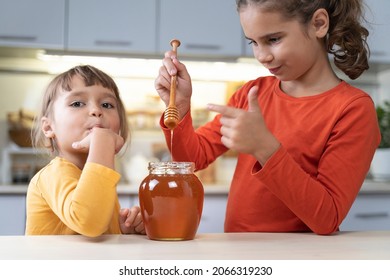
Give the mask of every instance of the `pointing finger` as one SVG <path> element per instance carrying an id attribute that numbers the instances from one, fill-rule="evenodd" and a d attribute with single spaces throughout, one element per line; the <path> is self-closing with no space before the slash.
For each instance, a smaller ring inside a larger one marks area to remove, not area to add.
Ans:
<path id="1" fill-rule="evenodd" d="M 220 105 L 214 104 L 207 104 L 207 106 L 208 110 L 214 112 L 219 113 L 225 116 L 230 117 L 235 117 L 237 114 L 238 109 L 232 107 Z"/>

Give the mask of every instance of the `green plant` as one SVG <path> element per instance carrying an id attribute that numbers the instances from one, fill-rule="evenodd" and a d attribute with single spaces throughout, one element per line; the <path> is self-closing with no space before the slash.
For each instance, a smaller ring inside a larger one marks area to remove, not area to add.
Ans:
<path id="1" fill-rule="evenodd" d="M 390 101 L 385 101 L 382 105 L 378 105 L 376 108 L 377 116 L 381 135 L 381 139 L 382 138 L 380 143 L 379 148 L 390 148 Z"/>

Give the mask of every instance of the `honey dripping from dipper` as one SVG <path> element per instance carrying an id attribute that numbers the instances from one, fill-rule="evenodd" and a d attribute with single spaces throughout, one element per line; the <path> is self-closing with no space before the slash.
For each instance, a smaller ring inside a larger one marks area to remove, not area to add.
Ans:
<path id="1" fill-rule="evenodd" d="M 173 151 L 173 131 L 174 129 L 177 125 L 179 121 L 179 112 L 177 108 L 175 103 L 176 93 L 177 75 L 173 75 L 172 77 L 171 75 L 170 97 L 168 107 L 165 109 L 164 114 L 164 122 L 165 126 L 171 130 L 171 161 L 173 161 L 173 155 L 172 157 Z M 172 50 L 176 52 L 177 54 L 177 49 L 180 45 L 181 44 L 179 40 L 175 39 L 173 39 L 170 43 L 172 47 Z"/>

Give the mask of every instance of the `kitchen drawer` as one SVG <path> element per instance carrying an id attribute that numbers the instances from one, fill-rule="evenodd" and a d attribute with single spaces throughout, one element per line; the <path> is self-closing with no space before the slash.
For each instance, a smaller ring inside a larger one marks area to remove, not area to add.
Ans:
<path id="1" fill-rule="evenodd" d="M 139 203 L 138 194 L 119 194 L 118 197 L 121 208 L 130 208 L 134 206 L 139 206 Z"/>
<path id="2" fill-rule="evenodd" d="M 357 198 L 345 220 L 343 222 L 340 227 L 341 230 L 347 231 L 351 231 L 386 230 L 390 230 L 390 194 L 360 194 Z"/>
<path id="3" fill-rule="evenodd" d="M 197 233 L 224 233 L 224 224 L 227 199 L 228 193 L 207 193 L 206 191 L 204 198 L 204 202 L 202 215 L 200 224 Z M 134 206 L 139 206 L 139 202 L 138 193 L 136 194 L 119 194 L 118 196 L 121 208 L 128 208 Z"/>
<path id="4" fill-rule="evenodd" d="M 15 194 L 9 195 L 5 194 L 0 196 L 0 235 L 24 235 L 25 231 L 26 213 L 26 196 L 23 194 Z"/>
<path id="5" fill-rule="evenodd" d="M 227 194 L 206 194 L 204 199 L 204 203 L 202 216 L 200 224 L 198 229 L 198 233 L 224 233 L 224 225 L 226 208 L 227 200 Z"/>

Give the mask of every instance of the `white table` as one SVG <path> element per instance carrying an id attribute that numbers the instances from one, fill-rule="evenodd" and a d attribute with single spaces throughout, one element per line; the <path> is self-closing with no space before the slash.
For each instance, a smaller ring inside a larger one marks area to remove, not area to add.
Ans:
<path id="1" fill-rule="evenodd" d="M 106 235 L 95 238 L 90 238 L 78 235 L 68 236 L 0 236 L 0 259 L 7 260 L 51 259 L 58 260 L 119 260 L 123 259 L 146 260 L 155 259 L 166 260 L 170 259 L 191 260 L 253 259 L 274 260 L 300 260 L 304 259 L 319 260 L 390 260 L 390 231 L 341 232 L 328 236 L 322 236 L 311 233 L 246 233 L 198 234 L 194 240 L 188 241 L 153 241 L 142 235 Z"/>

